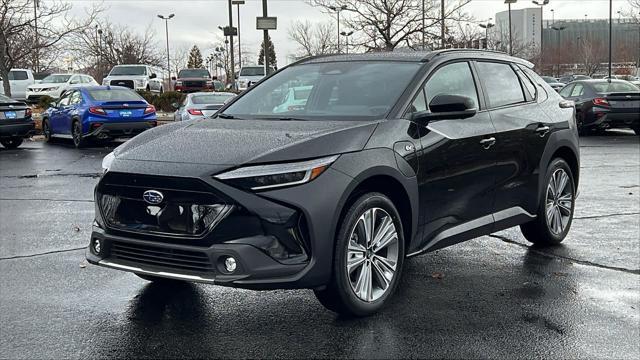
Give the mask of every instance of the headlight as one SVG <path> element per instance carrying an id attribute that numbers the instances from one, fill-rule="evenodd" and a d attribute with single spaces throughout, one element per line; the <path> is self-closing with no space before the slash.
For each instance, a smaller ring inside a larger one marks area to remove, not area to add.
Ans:
<path id="1" fill-rule="evenodd" d="M 244 167 L 228 172 L 217 175 L 214 177 L 220 180 L 224 180 L 234 185 L 244 188 L 254 190 L 261 190 L 301 184 L 309 182 L 316 178 L 328 168 L 338 157 L 338 155 L 326 157 L 302 162 Z"/>
<path id="2" fill-rule="evenodd" d="M 111 152 L 108 154 L 103 158 L 102 165 L 103 172 L 107 172 L 109 169 L 112 163 L 115 158 L 115 156 L 113 152 Z"/>
<path id="3" fill-rule="evenodd" d="M 59 87 L 49 87 L 51 88 L 42 89 L 45 91 L 55 91 L 59 89 Z"/>
<path id="4" fill-rule="evenodd" d="M 104 80 L 103 78 L 102 85 L 104 86 L 109 85 L 109 80 L 105 78 Z"/>
<path id="5" fill-rule="evenodd" d="M 137 88 L 138 87 L 143 87 L 144 85 L 144 80 L 140 79 L 136 80 L 135 80 Z"/>

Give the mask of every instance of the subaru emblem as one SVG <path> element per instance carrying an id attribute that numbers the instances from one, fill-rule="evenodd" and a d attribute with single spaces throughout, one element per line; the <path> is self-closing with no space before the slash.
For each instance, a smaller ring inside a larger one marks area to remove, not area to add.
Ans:
<path id="1" fill-rule="evenodd" d="M 143 193 L 143 197 L 144 201 L 152 205 L 157 205 L 163 202 L 164 197 L 162 193 L 158 191 L 154 190 L 148 190 Z"/>

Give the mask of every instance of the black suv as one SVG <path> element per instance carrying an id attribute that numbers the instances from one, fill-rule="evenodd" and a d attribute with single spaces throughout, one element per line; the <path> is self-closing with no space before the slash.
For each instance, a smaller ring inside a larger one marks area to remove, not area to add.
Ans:
<path id="1" fill-rule="evenodd" d="M 532 63 L 498 53 L 468 50 L 327 56 L 305 59 L 276 72 L 224 106 L 214 118 L 166 125 L 146 132 L 125 143 L 103 160 L 104 174 L 96 188 L 96 219 L 86 257 L 90 263 L 132 272 L 149 281 L 191 281 L 253 289 L 312 288 L 321 303 L 333 311 L 360 316 L 371 314 L 387 303 L 399 282 L 405 257 L 410 257 L 520 224 L 524 237 L 538 245 L 556 245 L 564 239 L 571 226 L 579 174 L 578 140 L 573 103 L 563 99 L 531 69 Z M 291 89 L 301 94 L 291 106 L 283 106 Z"/>

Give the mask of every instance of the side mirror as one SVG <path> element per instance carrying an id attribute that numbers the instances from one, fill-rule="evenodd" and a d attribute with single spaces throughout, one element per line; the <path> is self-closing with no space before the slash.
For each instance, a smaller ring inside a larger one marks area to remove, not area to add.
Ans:
<path id="1" fill-rule="evenodd" d="M 150 79 L 154 79 L 158 77 L 157 76 L 155 73 L 152 73 L 149 77 Z"/>
<path id="2" fill-rule="evenodd" d="M 179 110 L 180 106 L 177 102 L 175 102 L 171 104 L 172 107 L 177 110 L 178 108 Z"/>
<path id="3" fill-rule="evenodd" d="M 455 119 L 464 119 L 476 115 L 477 109 L 474 100 L 468 97 L 459 95 L 446 95 L 442 94 L 434 97 L 429 105 L 430 111 L 424 111 L 413 113 L 412 120 L 419 123 L 427 123 L 434 120 Z"/>

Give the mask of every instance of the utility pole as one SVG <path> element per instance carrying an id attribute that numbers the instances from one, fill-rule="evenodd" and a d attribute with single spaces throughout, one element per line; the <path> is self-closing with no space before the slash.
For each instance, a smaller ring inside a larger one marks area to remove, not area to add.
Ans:
<path id="1" fill-rule="evenodd" d="M 351 31 L 347 32 L 344 31 L 340 33 L 343 36 L 345 36 L 346 46 L 346 53 L 348 56 L 349 52 L 349 37 L 355 32 Z"/>
<path id="2" fill-rule="evenodd" d="M 268 30 L 264 28 L 263 32 L 263 36 L 264 56 L 264 61 L 265 73 L 264 71 L 265 76 L 269 76 L 269 48 L 268 44 L 269 40 Z M 263 17 L 268 17 L 268 15 L 267 0 L 262 0 L 263 12 Z"/>
<path id="3" fill-rule="evenodd" d="M 608 64 L 608 71 L 609 81 L 611 80 L 612 72 L 612 6 L 612 0 L 609 0 L 609 44 L 608 55 L 609 59 Z"/>
<path id="4" fill-rule="evenodd" d="M 544 71 L 544 49 L 543 45 L 544 37 L 544 31 L 543 18 L 544 6 L 549 4 L 549 0 L 535 0 L 531 1 L 536 5 L 540 6 L 541 11 L 540 22 L 540 59 L 541 71 Z"/>
<path id="5" fill-rule="evenodd" d="M 444 49 L 445 47 L 445 0 L 441 0 L 441 48 Z"/>
<path id="6" fill-rule="evenodd" d="M 426 5 L 426 0 L 422 0 L 422 50 L 426 50 L 426 31 L 425 27 L 426 23 L 425 19 Z"/>
<path id="7" fill-rule="evenodd" d="M 338 35 L 337 40 L 337 53 L 340 53 L 340 33 L 341 35 L 340 28 L 340 12 L 348 9 L 346 5 L 343 5 L 339 7 L 334 6 L 330 6 L 329 8 L 337 13 L 337 31 Z"/>
<path id="8" fill-rule="evenodd" d="M 37 74 L 39 71 L 39 45 L 38 47 L 39 42 L 37 16 L 37 9 L 39 6 L 39 0 L 34 0 L 34 24 L 35 36 L 34 57 L 34 70 Z"/>
<path id="9" fill-rule="evenodd" d="M 234 89 L 236 89 L 235 62 L 234 54 L 233 25 L 233 17 L 232 0 L 228 0 L 229 27 L 230 53 L 230 60 L 231 64 L 230 64 L 232 87 Z"/>
<path id="10" fill-rule="evenodd" d="M 512 30 L 512 23 L 511 8 L 511 4 L 517 2 L 517 0 L 505 0 L 505 3 L 508 4 L 508 15 L 509 35 L 509 53 L 512 57 L 513 53 Z"/>
<path id="11" fill-rule="evenodd" d="M 165 20 L 166 41 L 167 61 L 167 65 L 168 77 L 171 78 L 170 54 L 169 45 L 168 20 L 172 19 L 175 15 L 176 14 L 169 14 L 168 16 L 158 15 L 157 16 L 161 19 Z M 173 91 L 171 81 L 168 82 L 170 83 L 169 88 L 169 89 Z"/>
<path id="12" fill-rule="evenodd" d="M 242 51 L 241 46 L 240 25 L 240 5 L 244 5 L 245 4 L 245 0 L 232 0 L 232 3 L 236 5 L 237 7 L 237 14 L 238 24 L 237 28 L 238 42 L 238 52 L 239 64 L 241 68 L 242 66 Z"/>

